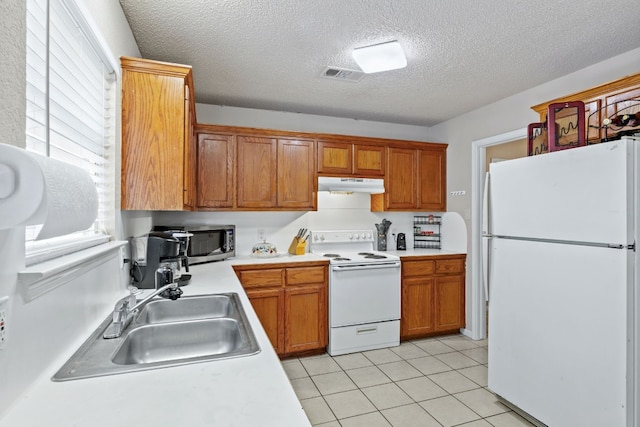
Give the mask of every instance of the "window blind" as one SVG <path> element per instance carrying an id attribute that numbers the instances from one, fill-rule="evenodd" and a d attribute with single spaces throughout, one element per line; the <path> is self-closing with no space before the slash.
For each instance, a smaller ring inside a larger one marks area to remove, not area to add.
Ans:
<path id="1" fill-rule="evenodd" d="M 59 238 L 35 241 L 40 226 L 26 228 L 27 265 L 108 240 L 108 233 L 114 229 L 115 210 L 114 201 L 115 174 L 114 170 L 115 74 L 92 31 L 73 0 L 27 0 L 27 76 L 26 149 L 81 167 L 91 175 L 97 188 L 99 199 L 99 208 L 97 220 L 90 229 Z"/>

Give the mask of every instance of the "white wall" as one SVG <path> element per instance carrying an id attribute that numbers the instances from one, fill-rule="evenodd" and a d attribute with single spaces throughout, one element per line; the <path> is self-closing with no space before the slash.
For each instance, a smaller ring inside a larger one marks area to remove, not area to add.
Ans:
<path id="1" fill-rule="evenodd" d="M 127 275 L 122 273 L 117 259 L 113 259 L 91 270 L 30 302 L 25 301 L 17 281 L 17 272 L 24 268 L 24 227 L 10 230 L 0 230 L 0 297 L 10 296 L 7 325 L 7 340 L 0 353 L 0 417 L 14 401 L 20 397 L 34 380 L 42 375 L 49 375 L 52 369 L 63 362 L 58 358 L 78 345 L 88 325 L 96 325 L 105 317 L 117 298 L 125 289 Z M 25 107 L 26 9 L 24 0 L 3 0 L 0 4 L 1 23 L 0 28 L 0 114 L 0 142 L 25 147 Z M 139 51 L 117 0 L 78 0 L 79 5 L 101 36 L 102 43 L 108 50 L 115 67 L 119 71 L 118 57 L 122 55 L 139 56 Z M 116 153 L 120 152 L 119 130 L 117 130 Z M 115 237 L 122 238 L 123 233 L 121 229 Z M 114 168 L 114 172 L 120 170 L 119 162 Z"/>
<path id="2" fill-rule="evenodd" d="M 568 75 L 488 105 L 432 127 L 428 130 L 432 140 L 448 143 L 447 158 L 447 184 L 449 190 L 466 190 L 464 197 L 449 197 L 447 207 L 464 215 L 464 210 L 471 208 L 471 141 L 524 128 L 530 123 L 539 121 L 539 117 L 530 107 L 561 96 L 577 92 L 632 74 L 640 72 L 640 48 L 639 48 Z"/>
<path id="3" fill-rule="evenodd" d="M 262 110 L 234 107 L 203 104 L 196 104 L 197 119 L 199 123 L 262 128 L 304 132 L 327 133 L 339 134 L 422 141 L 428 141 L 429 128 L 425 127 L 341 118 L 315 115 Z"/>
<path id="4" fill-rule="evenodd" d="M 447 205 L 449 210 L 458 212 L 465 218 L 469 235 L 468 242 L 471 242 L 471 222 L 468 214 L 471 210 L 472 187 L 471 164 L 471 146 L 472 141 L 524 128 L 530 123 L 539 121 L 539 117 L 530 107 L 559 97 L 577 92 L 633 74 L 640 72 L 640 48 L 601 62 L 563 77 L 514 95 L 432 127 L 429 132 L 434 141 L 441 141 L 449 144 L 447 154 L 447 182 L 448 190 L 466 190 L 465 197 L 448 197 Z M 470 250 L 468 255 L 467 282 L 467 295 L 473 295 L 470 288 L 472 284 L 470 263 L 476 255 Z M 467 319 L 471 318 L 470 300 L 467 298 Z"/>
<path id="5" fill-rule="evenodd" d="M 236 255 L 249 255 L 253 246 L 258 242 L 258 230 L 264 230 L 267 241 L 277 246 L 278 252 L 286 253 L 292 239 L 300 228 L 315 230 L 348 229 L 376 230 L 375 224 L 381 222 L 384 217 L 392 222 L 388 235 L 387 250 L 396 250 L 392 234 L 405 233 L 407 237 L 407 248 L 413 248 L 412 234 L 413 226 L 413 216 L 420 213 L 398 212 L 370 212 L 370 195 L 359 193 L 348 195 L 332 194 L 321 191 L 318 195 L 318 211 L 308 212 L 195 212 L 191 213 L 171 212 L 155 212 L 154 223 L 163 225 L 190 224 L 219 225 L 232 224 L 236 226 Z"/>

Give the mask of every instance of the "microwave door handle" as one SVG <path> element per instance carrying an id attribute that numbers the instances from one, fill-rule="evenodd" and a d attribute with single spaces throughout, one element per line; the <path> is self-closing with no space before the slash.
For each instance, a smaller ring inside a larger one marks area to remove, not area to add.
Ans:
<path id="1" fill-rule="evenodd" d="M 331 266 L 332 271 L 336 271 L 337 272 L 342 271 L 365 270 L 381 269 L 394 268 L 400 268 L 400 262 L 396 262 L 392 263 L 379 264 L 363 265 L 364 264 L 353 265 Z"/>

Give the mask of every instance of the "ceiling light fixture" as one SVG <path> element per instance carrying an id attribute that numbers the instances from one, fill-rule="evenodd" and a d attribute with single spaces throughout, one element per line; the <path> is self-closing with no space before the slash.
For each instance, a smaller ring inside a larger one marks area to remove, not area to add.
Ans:
<path id="1" fill-rule="evenodd" d="M 357 64 L 359 65 L 363 72 L 369 74 L 403 68 L 407 66 L 407 61 L 403 49 L 398 41 L 393 41 L 354 49 L 352 55 Z"/>

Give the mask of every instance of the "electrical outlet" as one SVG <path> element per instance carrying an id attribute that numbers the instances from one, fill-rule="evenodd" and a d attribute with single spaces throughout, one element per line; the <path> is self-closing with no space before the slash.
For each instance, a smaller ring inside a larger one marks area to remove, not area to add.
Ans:
<path id="1" fill-rule="evenodd" d="M 265 234 L 265 230 L 263 229 L 258 229 L 257 231 L 257 235 L 258 241 L 266 241 Z"/>
<path id="2" fill-rule="evenodd" d="M 7 296 L 0 299 L 0 349 L 3 348 L 7 338 L 7 327 L 8 307 L 9 297 Z"/>
<path id="3" fill-rule="evenodd" d="M 123 245 L 121 248 L 120 246 L 120 268 L 121 270 L 124 269 L 125 263 L 126 254 L 125 253 L 125 249 Z"/>

